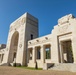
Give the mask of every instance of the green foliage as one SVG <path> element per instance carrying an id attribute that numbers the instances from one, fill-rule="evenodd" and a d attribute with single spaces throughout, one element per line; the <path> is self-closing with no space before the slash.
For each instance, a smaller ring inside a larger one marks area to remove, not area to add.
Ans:
<path id="1" fill-rule="evenodd" d="M 50 59 L 50 50 L 47 50 L 46 53 L 46 59 Z"/>

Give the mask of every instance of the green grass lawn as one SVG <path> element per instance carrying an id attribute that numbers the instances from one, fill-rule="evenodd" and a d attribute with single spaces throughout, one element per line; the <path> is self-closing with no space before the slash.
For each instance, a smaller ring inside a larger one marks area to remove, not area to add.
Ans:
<path id="1" fill-rule="evenodd" d="M 42 70 L 42 68 L 34 69 L 36 68 L 28 67 L 23 66 L 19 67 L 17 65 L 17 68 L 21 68 L 31 70 Z"/>

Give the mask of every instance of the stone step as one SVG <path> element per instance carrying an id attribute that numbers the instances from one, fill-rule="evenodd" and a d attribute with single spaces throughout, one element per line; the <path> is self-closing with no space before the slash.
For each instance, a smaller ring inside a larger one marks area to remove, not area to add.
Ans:
<path id="1" fill-rule="evenodd" d="M 4 63 L 0 63 L 0 66 L 8 66 L 10 64 Z"/>
<path id="2" fill-rule="evenodd" d="M 67 71 L 76 72 L 76 64 L 66 63 L 68 64 L 62 63 L 64 64 L 56 64 L 52 67 L 48 69 L 51 70 L 56 70 L 63 71 Z"/>

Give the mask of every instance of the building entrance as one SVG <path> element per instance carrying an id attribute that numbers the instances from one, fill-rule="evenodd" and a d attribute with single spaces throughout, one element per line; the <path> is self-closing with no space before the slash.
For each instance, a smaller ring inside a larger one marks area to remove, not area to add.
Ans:
<path id="1" fill-rule="evenodd" d="M 63 62 L 66 63 L 73 63 L 74 62 L 72 49 L 71 40 L 67 41 L 63 41 L 62 44 L 62 50 Z"/>

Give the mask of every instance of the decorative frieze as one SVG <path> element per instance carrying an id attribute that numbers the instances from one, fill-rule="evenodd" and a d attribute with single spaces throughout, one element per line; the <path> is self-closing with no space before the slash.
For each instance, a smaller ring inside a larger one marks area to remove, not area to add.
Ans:
<path id="1" fill-rule="evenodd" d="M 51 38 L 46 40 L 40 40 L 42 41 L 38 40 L 39 41 L 35 40 L 37 41 L 35 42 L 32 41 L 28 42 L 28 46 L 30 46 L 40 44 L 45 43 L 50 41 L 51 43 Z"/>
<path id="2" fill-rule="evenodd" d="M 59 28 L 59 33 L 65 33 L 67 31 L 68 27 L 68 25 L 64 25 L 60 27 Z"/>

